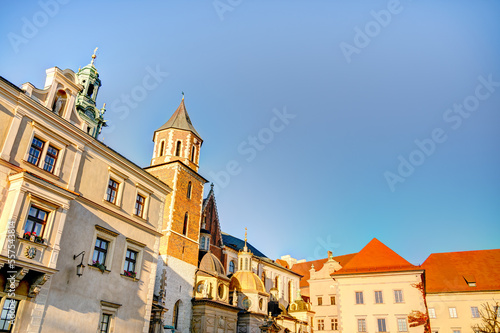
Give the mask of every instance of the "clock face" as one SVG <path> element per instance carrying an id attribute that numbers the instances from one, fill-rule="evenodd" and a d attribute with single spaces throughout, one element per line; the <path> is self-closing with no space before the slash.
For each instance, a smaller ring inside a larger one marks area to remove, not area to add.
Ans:
<path id="1" fill-rule="evenodd" d="M 25 254 L 27 258 L 32 259 L 36 256 L 37 250 L 35 247 L 32 247 L 30 246 L 26 248 L 26 252 Z"/>
<path id="2" fill-rule="evenodd" d="M 248 310 L 251 306 L 252 303 L 250 299 L 247 298 L 249 297 L 245 297 L 242 302 L 243 308 L 246 310 Z"/>

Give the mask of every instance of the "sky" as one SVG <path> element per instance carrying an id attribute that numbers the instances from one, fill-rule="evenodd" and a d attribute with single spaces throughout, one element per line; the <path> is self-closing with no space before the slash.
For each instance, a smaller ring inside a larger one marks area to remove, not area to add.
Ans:
<path id="1" fill-rule="evenodd" d="M 246 0 L 166 1 L 109 1 L 43 0 L 3 3 L 0 13 L 0 75 L 19 86 L 27 81 L 42 89 L 45 79 L 45 70 L 55 66 L 76 71 L 90 62 L 93 51 L 98 46 L 96 64 L 102 83 L 97 102 L 106 103 L 108 127 L 101 133 L 100 140 L 142 167 L 149 166 L 153 150 L 152 133 L 169 119 L 185 94 L 185 105 L 193 123 L 203 140 L 199 173 L 214 184 L 221 227 L 226 232 L 242 239 L 247 226 L 249 241 L 273 260 L 287 254 L 298 259 L 324 259 L 330 249 L 336 256 L 360 251 L 374 236 L 413 264 L 421 264 L 431 253 L 499 248 L 500 222 L 500 1 L 427 1 L 423 0 L 357 1 L 250 1 Z"/>

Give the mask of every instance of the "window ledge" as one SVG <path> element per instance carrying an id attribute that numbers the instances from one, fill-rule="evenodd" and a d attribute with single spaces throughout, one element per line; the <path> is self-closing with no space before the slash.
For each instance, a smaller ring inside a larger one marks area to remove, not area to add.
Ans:
<path id="1" fill-rule="evenodd" d="M 109 202 L 109 201 L 105 199 L 101 199 L 103 200 L 101 201 L 107 205 L 114 207 L 116 209 L 121 210 L 121 207 L 119 206 L 115 203 Z"/>
<path id="2" fill-rule="evenodd" d="M 97 267 L 92 265 L 88 265 L 88 267 L 94 270 L 96 270 L 103 274 L 105 274 L 103 273 L 109 274 L 111 271 L 106 268 L 104 271 L 102 271 Z"/>
<path id="3" fill-rule="evenodd" d="M 22 161 L 21 159 L 22 164 L 29 166 L 40 172 L 44 175 L 48 176 L 54 179 L 59 181 L 61 180 L 59 176 L 49 172 L 40 167 L 29 162 L 23 159 Z"/>
<path id="4" fill-rule="evenodd" d="M 29 240 L 24 238 L 25 237 L 19 237 L 18 235 L 18 241 L 25 242 L 25 243 L 34 244 L 41 247 L 46 248 L 48 247 L 48 244 L 46 243 L 41 243 Z"/>
<path id="5" fill-rule="evenodd" d="M 135 277 L 130 277 L 126 275 L 122 274 L 120 274 L 122 277 L 135 282 L 138 282 L 139 280 L 137 277 L 133 278 Z"/>
<path id="6" fill-rule="evenodd" d="M 133 217 L 140 221 L 144 223 L 148 223 L 148 220 L 143 217 L 138 216 L 138 215 L 133 214 Z"/>

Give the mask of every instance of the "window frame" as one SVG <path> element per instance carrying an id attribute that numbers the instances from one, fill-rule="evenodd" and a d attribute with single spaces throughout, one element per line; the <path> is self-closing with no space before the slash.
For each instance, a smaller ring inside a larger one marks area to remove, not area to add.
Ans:
<path id="1" fill-rule="evenodd" d="M 93 239 L 91 248 L 89 253 L 93 254 L 88 256 L 89 257 L 88 261 L 88 265 L 93 267 L 93 259 L 96 241 L 98 237 L 99 238 L 108 242 L 109 242 L 106 255 L 105 262 L 101 263 L 106 267 L 106 271 L 111 271 L 114 255 L 115 245 L 118 234 L 112 231 L 101 226 L 96 224 L 95 226 Z"/>
<path id="2" fill-rule="evenodd" d="M 192 183 L 190 180 L 188 183 L 186 195 L 187 197 L 187 199 L 191 199 L 192 193 Z"/>
<path id="3" fill-rule="evenodd" d="M 360 304 L 364 304 L 364 298 L 363 291 L 356 291 L 355 294 L 355 300 L 357 305 Z"/>
<path id="4" fill-rule="evenodd" d="M 47 221 L 46 219 L 44 230 L 42 234 L 43 244 L 47 244 L 49 241 L 57 214 L 60 207 L 56 206 L 30 194 L 28 194 L 27 198 L 27 202 L 25 210 L 23 210 L 22 214 L 24 222 L 23 224 L 19 224 L 18 230 L 20 234 L 19 237 L 24 238 L 25 231 L 26 225 L 28 221 L 30 208 L 34 206 L 47 212 L 48 212 Z"/>
<path id="5" fill-rule="evenodd" d="M 399 332 L 408 332 L 408 323 L 406 318 L 397 318 L 398 333 Z M 404 323 L 404 325 L 399 325 L 402 323 Z M 402 328 L 400 327 L 405 326 Z"/>
<path id="6" fill-rule="evenodd" d="M 456 307 L 449 307 L 448 310 L 449 310 L 449 314 L 450 318 L 458 318 L 458 315 Z"/>
<path id="7" fill-rule="evenodd" d="M 336 296 L 330 296 L 330 305 L 336 305 Z"/>
<path id="8" fill-rule="evenodd" d="M 122 207 L 122 201 L 125 183 L 128 178 L 126 175 L 109 166 L 108 169 L 108 175 L 104 192 L 103 201 L 107 203 L 118 207 Z M 110 180 L 114 181 L 118 184 L 116 196 L 114 203 L 107 200 L 108 194 L 107 195 Z"/>
<path id="9" fill-rule="evenodd" d="M 381 290 L 376 290 L 378 291 L 374 291 L 375 300 L 375 304 L 381 304 L 385 303 L 383 301 L 383 294 Z"/>
<path id="10" fill-rule="evenodd" d="M 236 266 L 234 262 L 234 260 L 230 260 L 228 264 L 228 272 L 232 274 L 234 274 L 236 270 L 236 269 L 235 265 Z M 232 266 L 231 265 L 232 263 Z M 232 268 L 232 271 L 231 269 Z"/>
<path id="11" fill-rule="evenodd" d="M 471 317 L 474 318 L 480 318 L 479 308 L 476 306 L 471 306 Z"/>
<path id="12" fill-rule="evenodd" d="M 386 318 L 377 318 L 377 330 L 376 332 L 384 333 L 388 332 L 387 329 L 387 323 Z M 381 323 L 382 325 L 384 327 L 381 327 Z M 382 328 L 383 330 L 380 329 Z"/>
<path id="13" fill-rule="evenodd" d="M 109 316 L 108 328 L 107 333 L 111 333 L 115 332 L 115 319 L 118 311 L 121 306 L 120 304 L 117 304 L 101 300 L 100 302 L 101 304 L 101 310 L 99 318 L 98 329 L 99 333 L 103 332 L 101 327 L 104 316 Z"/>
<path id="14" fill-rule="evenodd" d="M 0 332 L 14 332 L 15 327 L 16 329 L 16 324 L 19 312 L 23 312 L 19 310 L 21 310 L 21 299 L 14 297 L 8 297 L 4 296 L 1 301 L 0 304 L 0 321 L 4 320 L 4 327 L 6 323 L 7 324 L 9 325 L 7 329 L 3 328 L 0 328 Z M 8 316 L 10 312 L 10 307 L 6 309 L 4 308 L 5 304 L 8 300 L 12 300 L 16 302 L 14 314 L 14 318 L 9 318 Z M 6 318 L 3 319 L 1 318 L 4 314 L 4 309 L 6 312 Z M 13 321 L 13 322 L 10 326 L 10 322 Z"/>
<path id="15" fill-rule="evenodd" d="M 429 309 L 428 307 L 428 312 L 430 320 L 431 319 L 435 319 L 436 317 L 436 312 L 434 307 L 430 307 Z"/>
<path id="16" fill-rule="evenodd" d="M 323 305 L 322 302 L 322 296 L 318 296 L 317 298 L 317 302 L 318 306 L 322 306 Z"/>
<path id="17" fill-rule="evenodd" d="M 146 244 L 144 244 L 129 238 L 126 238 L 126 245 L 124 251 L 122 263 L 121 268 L 121 275 L 126 276 L 124 271 L 126 260 L 127 250 L 131 250 L 137 253 L 135 267 L 135 280 L 139 280 L 141 276 L 142 267 L 143 261 L 143 255 Z"/>
<path id="18" fill-rule="evenodd" d="M 152 191 L 143 186 L 139 184 L 136 184 L 135 198 L 134 203 L 132 210 L 132 215 L 141 219 L 148 221 L 149 219 L 149 208 L 151 199 Z M 144 200 L 142 215 L 140 216 L 136 214 L 136 210 L 137 200 L 138 196 L 143 196 Z"/>
<path id="19" fill-rule="evenodd" d="M 324 330 L 325 325 L 324 323 L 324 319 L 317 319 L 318 331 L 320 331 Z"/>
<path id="20" fill-rule="evenodd" d="M 331 330 L 338 331 L 338 318 L 331 318 Z"/>
<path id="21" fill-rule="evenodd" d="M 183 223 L 182 235 L 186 237 L 188 236 L 189 216 L 188 212 L 186 212 L 184 216 Z"/>
<path id="22" fill-rule="evenodd" d="M 404 303 L 403 289 L 395 289 L 394 292 L 394 303 Z"/>
<path id="23" fill-rule="evenodd" d="M 62 167 L 62 162 L 64 159 L 66 148 L 70 144 L 60 137 L 56 139 L 53 135 L 47 135 L 33 124 L 33 130 L 31 134 L 28 142 L 28 146 L 25 153 L 23 161 L 30 165 L 39 169 L 49 174 L 51 174 L 59 178 Z M 42 150 L 38 160 L 36 164 L 29 162 L 30 151 L 32 146 L 33 141 L 35 138 L 43 142 Z M 53 166 L 53 172 L 45 170 L 44 166 L 47 153 L 48 149 L 50 146 L 58 150 L 58 155 L 56 160 Z"/>
<path id="24" fill-rule="evenodd" d="M 181 140 L 177 140 L 175 146 L 174 156 L 178 157 L 182 157 L 182 142 Z"/>
<path id="25" fill-rule="evenodd" d="M 366 320 L 365 318 L 358 318 L 357 321 L 357 332 L 365 332 L 367 331 Z"/>

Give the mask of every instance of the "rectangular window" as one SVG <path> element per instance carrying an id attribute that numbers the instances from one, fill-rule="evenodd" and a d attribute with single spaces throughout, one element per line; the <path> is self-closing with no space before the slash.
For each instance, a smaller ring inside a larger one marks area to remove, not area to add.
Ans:
<path id="1" fill-rule="evenodd" d="M 394 290 L 395 302 L 396 303 L 403 303 L 403 295 L 402 290 Z"/>
<path id="2" fill-rule="evenodd" d="M 41 156 L 45 142 L 35 137 L 34 137 L 29 151 L 28 162 L 37 166 L 38 166 Z"/>
<path id="3" fill-rule="evenodd" d="M 480 317 L 478 307 L 471 307 L 472 318 L 478 318 Z"/>
<path id="4" fill-rule="evenodd" d="M 106 200 L 111 203 L 115 204 L 116 202 L 117 195 L 119 183 L 111 178 L 110 177 L 108 184 L 108 186 Z"/>
<path id="5" fill-rule="evenodd" d="M 338 330 L 338 320 L 337 318 L 333 318 L 332 320 L 331 318 L 331 330 Z"/>
<path id="6" fill-rule="evenodd" d="M 383 303 L 383 300 L 382 291 L 375 291 L 375 303 L 379 304 Z"/>
<path id="7" fill-rule="evenodd" d="M 50 145 L 49 146 L 47 152 L 45 156 L 45 162 L 43 168 L 46 171 L 53 173 L 59 152 L 59 150 Z"/>
<path id="8" fill-rule="evenodd" d="M 450 307 L 449 310 L 450 318 L 457 318 L 457 312 L 455 307 Z"/>
<path id="9" fill-rule="evenodd" d="M 324 330 L 324 319 L 318 319 L 318 330 Z"/>
<path id="10" fill-rule="evenodd" d="M 93 264 L 100 264 L 105 265 L 106 263 L 106 258 L 108 250 L 109 242 L 100 238 L 97 238 L 96 240 L 92 261 L 93 259 Z"/>
<path id="11" fill-rule="evenodd" d="M 461 331 L 459 330 L 453 330 L 453 333 L 461 333 Z"/>
<path id="12" fill-rule="evenodd" d="M 331 305 L 336 305 L 336 300 L 335 296 L 330 296 L 330 301 Z"/>
<path id="13" fill-rule="evenodd" d="M 366 332 L 366 323 L 365 319 L 358 319 L 358 332 Z"/>
<path id="14" fill-rule="evenodd" d="M 140 217 L 144 217 L 143 216 L 145 201 L 145 197 L 144 197 L 139 194 L 138 194 L 136 199 L 135 210 L 135 215 Z"/>
<path id="15" fill-rule="evenodd" d="M 125 259 L 124 270 L 124 274 L 131 277 L 135 277 L 136 273 L 136 268 L 137 256 L 138 252 L 128 249 L 127 250 Z"/>
<path id="16" fill-rule="evenodd" d="M 3 306 L 2 310 L 0 314 L 0 332 L 11 332 L 16 316 L 17 308 L 18 308 L 19 300 L 13 299 L 9 299 L 7 298 Z"/>
<path id="17" fill-rule="evenodd" d="M 100 333 L 108 333 L 109 331 L 110 322 L 111 316 L 110 314 L 102 314 L 102 317 L 100 325 Z"/>
<path id="18" fill-rule="evenodd" d="M 363 298 L 363 292 L 356 292 L 356 304 L 362 304 L 364 303 Z"/>
<path id="19" fill-rule="evenodd" d="M 433 308 L 428 308 L 429 318 L 436 318 L 436 316 L 435 309 Z"/>
<path id="20" fill-rule="evenodd" d="M 387 332 L 386 327 L 386 322 L 384 318 L 381 318 L 377 319 L 378 328 L 378 332 Z"/>
<path id="21" fill-rule="evenodd" d="M 397 319 L 398 323 L 398 331 L 401 332 L 406 332 L 408 331 L 407 326 L 407 322 L 405 318 L 399 318 Z"/>
<path id="22" fill-rule="evenodd" d="M 317 299 L 318 303 L 318 305 L 322 305 L 322 297 L 318 297 Z"/>
<path id="23" fill-rule="evenodd" d="M 45 211 L 34 206 L 31 206 L 29 210 L 28 216 L 24 230 L 24 237 L 29 239 L 31 235 L 32 236 L 38 237 L 42 239 L 45 227 L 49 213 Z"/>

